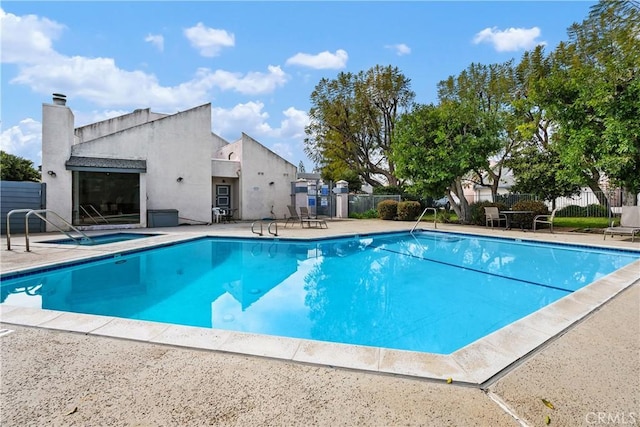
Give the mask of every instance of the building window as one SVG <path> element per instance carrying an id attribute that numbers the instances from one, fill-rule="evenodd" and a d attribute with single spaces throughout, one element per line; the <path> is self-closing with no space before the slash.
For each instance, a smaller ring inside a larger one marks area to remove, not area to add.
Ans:
<path id="1" fill-rule="evenodd" d="M 136 173 L 96 172 L 73 171 L 73 225 L 128 224 L 140 224 L 140 175 Z"/>

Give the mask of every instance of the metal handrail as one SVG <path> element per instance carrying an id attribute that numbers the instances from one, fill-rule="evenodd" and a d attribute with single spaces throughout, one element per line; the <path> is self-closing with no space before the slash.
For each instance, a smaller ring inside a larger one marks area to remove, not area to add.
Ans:
<path id="1" fill-rule="evenodd" d="M 9 211 L 7 214 L 6 220 L 7 238 L 7 250 L 11 250 L 11 243 L 10 222 L 10 216 L 15 213 L 29 212 L 33 209 L 16 209 Z"/>
<path id="2" fill-rule="evenodd" d="M 273 221 L 268 224 L 268 233 L 274 235 L 274 236 L 278 236 L 278 230 L 277 221 Z M 271 226 L 274 225 L 275 223 L 275 232 L 274 234 L 271 230 Z"/>
<path id="3" fill-rule="evenodd" d="M 91 238 L 68 222 L 58 214 L 54 211 L 47 209 L 41 209 L 39 210 L 31 210 L 26 214 L 25 219 L 25 241 L 26 251 L 29 252 L 30 250 L 29 243 L 28 220 L 30 215 L 35 215 L 42 220 L 51 225 L 64 234 L 68 237 L 76 242 L 92 242 Z M 67 231 L 63 229 L 56 224 L 51 221 L 40 213 L 50 213 L 54 215 L 59 219 L 67 226 L 75 232 L 81 235 L 80 239 L 76 238 Z"/>
<path id="4" fill-rule="evenodd" d="M 260 236 L 264 235 L 263 234 L 263 222 L 261 221 L 254 221 L 251 226 L 251 232 Z M 256 232 L 254 229 L 254 227 L 256 223 L 259 223 L 260 225 L 260 232 Z"/>
<path id="5" fill-rule="evenodd" d="M 413 232 L 416 228 L 427 211 L 428 210 L 433 210 L 434 212 L 434 229 L 437 229 L 437 212 L 436 208 L 430 207 L 426 207 L 421 214 L 411 230 L 410 233 L 414 233 Z"/>

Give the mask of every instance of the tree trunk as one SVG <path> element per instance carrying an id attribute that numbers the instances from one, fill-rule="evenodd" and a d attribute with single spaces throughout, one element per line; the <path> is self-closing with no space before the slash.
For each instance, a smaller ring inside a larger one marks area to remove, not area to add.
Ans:
<path id="1" fill-rule="evenodd" d="M 459 202 L 455 203 L 454 199 L 450 196 L 451 205 L 456 213 L 460 221 L 464 224 L 468 224 L 471 219 L 471 214 L 469 205 L 464 195 L 464 189 L 462 183 L 462 178 L 458 177 L 452 184 L 450 189 L 450 193 L 452 193 L 458 198 Z"/>
<path id="2" fill-rule="evenodd" d="M 610 206 L 608 198 L 599 185 L 597 180 L 593 179 L 589 179 L 587 183 L 588 187 L 592 190 L 598 200 L 599 203 L 609 209 Z"/>
<path id="3" fill-rule="evenodd" d="M 637 206 L 638 204 L 638 194 L 633 191 L 626 188 L 622 190 L 624 191 L 623 198 L 624 204 L 628 206 Z"/>

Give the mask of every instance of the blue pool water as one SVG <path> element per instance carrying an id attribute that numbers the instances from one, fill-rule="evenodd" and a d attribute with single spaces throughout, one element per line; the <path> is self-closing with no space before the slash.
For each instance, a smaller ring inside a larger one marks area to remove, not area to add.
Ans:
<path id="1" fill-rule="evenodd" d="M 150 237 L 158 234 L 127 233 L 113 233 L 104 235 L 90 236 L 90 241 L 80 241 L 72 239 L 60 239 L 42 242 L 40 243 L 59 244 L 69 244 L 74 245 L 79 244 L 85 246 L 91 246 L 132 240 Z"/>
<path id="2" fill-rule="evenodd" d="M 315 241 L 204 238 L 41 272 L 2 277 L 2 302 L 15 305 L 274 335 L 425 352 L 448 354 L 563 297 L 640 258 L 640 252 L 597 249 L 432 232 L 371 235 Z"/>

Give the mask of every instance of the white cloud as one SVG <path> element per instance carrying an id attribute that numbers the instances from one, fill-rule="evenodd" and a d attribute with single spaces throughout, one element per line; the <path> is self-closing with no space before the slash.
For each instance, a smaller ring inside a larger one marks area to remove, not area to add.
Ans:
<path id="1" fill-rule="evenodd" d="M 290 143 L 277 142 L 273 144 L 270 148 L 271 150 L 280 156 L 285 159 L 289 159 L 290 162 L 297 166 L 297 163 L 295 163 L 291 160 L 293 157 L 293 149 Z"/>
<path id="2" fill-rule="evenodd" d="M 309 123 L 309 118 L 307 112 L 290 107 L 282 112 L 286 119 L 281 121 L 280 127 L 278 130 L 277 135 L 272 135 L 283 138 L 289 138 L 302 139 L 305 135 L 304 129 Z"/>
<path id="3" fill-rule="evenodd" d="M 533 27 L 528 29 L 524 28 L 509 28 L 505 30 L 498 30 L 496 26 L 492 28 L 486 28 L 475 35 L 473 41 L 475 45 L 484 42 L 492 44 L 498 52 L 514 51 L 530 49 L 538 45 L 545 45 L 546 42 L 537 40 L 541 33 L 539 27 Z"/>
<path id="4" fill-rule="evenodd" d="M 173 112 L 211 101 L 213 90 L 233 91 L 247 95 L 267 94 L 286 84 L 290 78 L 279 66 L 269 66 L 266 72 L 233 73 L 223 70 L 197 69 L 192 79 L 173 86 L 163 86 L 155 75 L 139 70 L 128 71 L 118 67 L 114 58 L 99 57 L 93 58 L 61 55 L 53 49 L 53 41 L 64 27 L 49 20 L 31 15 L 21 17 L 4 13 L 0 8 L 0 16 L 2 24 L 2 60 L 18 64 L 18 73 L 9 83 L 27 85 L 33 92 L 47 94 L 54 88 L 59 92 L 67 94 L 70 100 L 81 98 L 104 108 L 123 107 L 131 108 L 148 107 Z M 204 49 L 233 44 L 233 37 L 223 31 L 207 29 L 200 25 L 184 31 L 192 33 L 192 41 Z M 147 40 L 157 45 L 163 36 L 148 35 Z"/>
<path id="5" fill-rule="evenodd" d="M 303 140 L 305 127 L 310 122 L 306 112 L 290 107 L 282 112 L 284 117 L 280 122 L 280 127 L 274 128 L 266 121 L 270 118 L 268 113 L 264 111 L 264 104 L 260 102 L 247 102 L 249 103 L 238 104 L 231 109 L 212 108 L 213 132 L 230 141 L 236 140 L 244 132 L 262 143 L 264 138 L 280 140 L 273 144 L 274 151 L 288 159 L 292 158 L 290 154 L 284 155 L 289 152 L 291 145 L 283 140 L 290 139 Z M 279 148 L 275 148 L 277 144 L 281 144 Z M 289 149 L 285 150 L 285 144 Z"/>
<path id="6" fill-rule="evenodd" d="M 164 48 L 164 37 L 161 35 L 155 35 L 149 34 L 145 39 L 145 41 L 150 43 L 156 47 L 160 52 L 163 52 Z"/>
<path id="7" fill-rule="evenodd" d="M 11 127 L 0 133 L 0 146 L 1 150 L 6 152 L 32 161 L 36 169 L 41 163 L 42 154 L 41 149 L 41 131 L 42 127 L 41 123 L 31 118 L 27 118 L 19 122 L 18 125 Z"/>
<path id="8" fill-rule="evenodd" d="M 58 38 L 64 29 L 64 25 L 59 24 L 51 20 L 33 15 L 17 16 L 10 13 L 5 13 L 3 9 L 0 9 L 0 28 L 2 28 L 2 36 L 0 39 L 0 45 L 2 53 L 1 57 L 2 63 L 35 63 L 45 60 L 51 56 L 58 56 L 52 48 L 52 41 Z"/>
<path id="9" fill-rule="evenodd" d="M 303 53 L 298 53 L 285 61 L 287 65 L 297 65 L 317 69 L 340 69 L 345 67 L 349 56 L 345 50 L 340 49 L 333 53 L 326 51 L 314 55 Z"/>
<path id="10" fill-rule="evenodd" d="M 213 72 L 207 69 L 201 69 L 199 75 L 203 82 L 221 89 L 222 90 L 232 90 L 239 93 L 250 95 L 264 94 L 273 92 L 276 88 L 284 85 L 290 78 L 279 66 L 268 65 L 268 73 L 254 72 L 250 72 L 243 75 L 242 73 L 233 73 L 228 71 L 220 70 Z"/>
<path id="11" fill-rule="evenodd" d="M 170 88 L 161 86 L 155 76 L 141 71 L 128 71 L 118 68 L 112 58 L 64 57 L 60 56 L 57 61 L 28 66 L 20 69 L 18 76 L 10 81 L 14 84 L 23 84 L 40 93 L 48 93 L 52 87 L 68 95 L 70 100 L 74 97 L 84 98 L 100 106 L 145 106 L 182 108 L 195 105 L 207 99 L 206 92 L 211 87 L 197 78 Z"/>
<path id="12" fill-rule="evenodd" d="M 198 50 L 201 56 L 208 57 L 214 57 L 219 55 L 223 47 L 233 47 L 235 44 L 235 35 L 229 33 L 225 30 L 216 29 L 205 27 L 202 23 L 198 23 L 196 26 L 184 29 L 184 34 L 190 42 L 192 46 Z"/>
<path id="13" fill-rule="evenodd" d="M 238 104 L 231 109 L 227 109 L 216 107 L 212 107 L 212 114 L 213 132 L 230 141 L 238 140 L 242 131 L 258 139 L 270 131 L 270 128 L 266 121 L 269 117 L 268 113 L 263 110 L 265 105 L 261 102 L 252 102 Z"/>
<path id="14" fill-rule="evenodd" d="M 387 45 L 384 47 L 395 51 L 398 56 L 400 56 L 407 55 L 411 53 L 411 48 L 402 42 L 401 44 Z"/>
<path id="15" fill-rule="evenodd" d="M 105 107 L 122 106 L 135 106 L 161 108 L 173 110 L 189 108 L 211 99 L 210 91 L 215 88 L 251 95 L 270 93 L 282 86 L 289 80 L 289 76 L 276 66 L 268 66 L 268 72 L 233 73 L 222 70 L 199 69 L 191 80 L 170 87 L 161 85 L 156 76 L 139 70 L 131 71 L 120 69 L 112 58 L 58 57 L 57 61 L 23 67 L 10 83 L 27 85 L 33 90 L 40 93 L 48 93 L 53 86 L 71 98 L 80 97 Z"/>

